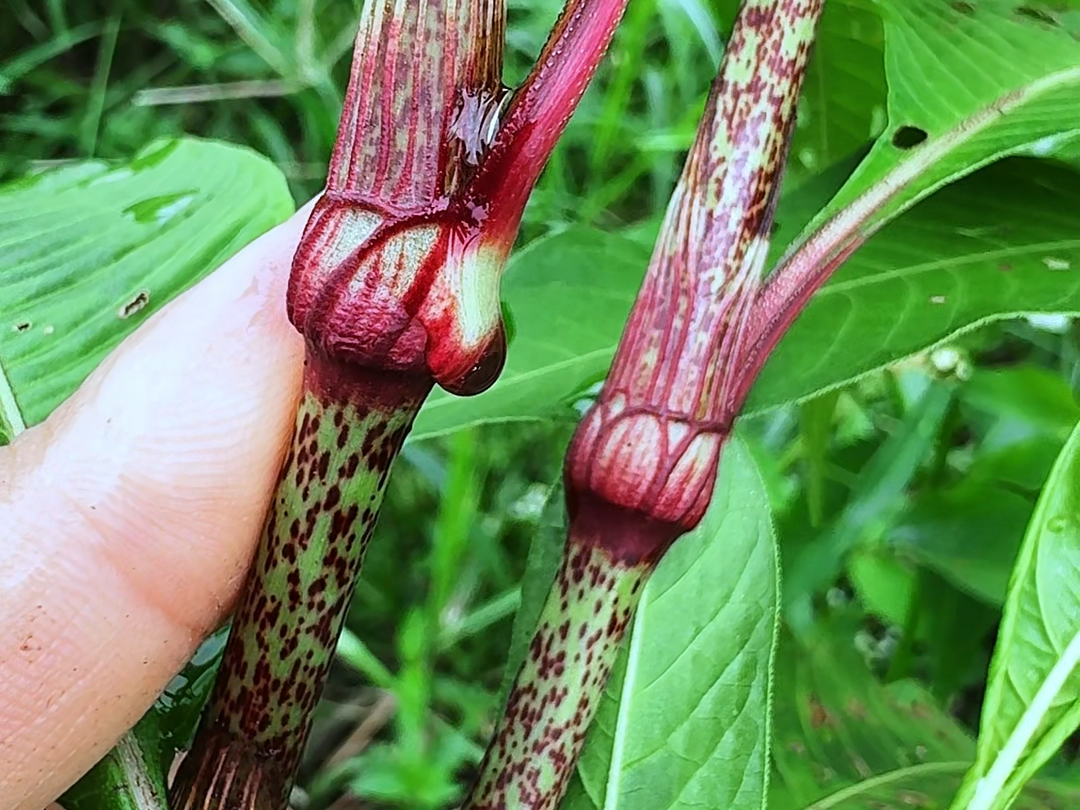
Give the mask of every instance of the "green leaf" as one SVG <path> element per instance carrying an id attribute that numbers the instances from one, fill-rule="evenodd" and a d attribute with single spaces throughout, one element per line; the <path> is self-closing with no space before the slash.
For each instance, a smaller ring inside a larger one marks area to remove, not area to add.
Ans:
<path id="1" fill-rule="evenodd" d="M 872 4 L 884 20 L 888 128 L 853 177 L 828 208 L 829 214 L 849 205 L 868 190 L 876 189 L 874 209 L 859 216 L 865 229 L 887 220 L 929 193 L 1005 155 L 1027 152 L 1049 154 L 1054 144 L 1080 131 L 1080 44 L 1061 26 L 1047 25 L 1017 12 L 1014 0 L 980 0 L 966 3 L 953 0 L 876 0 Z"/>
<path id="2" fill-rule="evenodd" d="M 771 355 L 750 394 L 746 410 L 757 412 L 838 386 L 986 322 L 1033 312 L 1080 313 L 1080 175 L 1051 162 L 1014 159 L 998 163 L 937 193 L 882 230 L 846 262 L 810 302 Z"/>
<path id="3" fill-rule="evenodd" d="M 960 404 L 963 417 L 979 438 L 965 477 L 970 480 L 1035 494 L 1041 490 L 1058 455 L 1080 417 L 1080 410 L 1069 384 L 1061 373 L 1029 365 L 1000 369 L 978 369 L 964 386 Z M 1017 530 L 1012 539 L 1013 556 L 1019 547 L 1022 530 Z M 1030 508 L 1022 520 L 1025 526 L 1030 515 Z M 1002 600 L 1005 592 L 1002 586 L 1000 593 Z"/>
<path id="4" fill-rule="evenodd" d="M 1060 436 L 1062 441 L 1069 436 L 1080 417 L 1080 407 L 1062 374 L 1035 366 L 1017 366 L 1003 369 L 978 369 L 964 387 L 963 398 L 965 403 L 1003 421 L 1007 419 L 1020 421 L 1031 431 L 1038 431 Z"/>
<path id="5" fill-rule="evenodd" d="M 856 549 L 849 557 L 845 572 L 866 612 L 893 625 L 902 625 L 907 617 L 912 600 L 917 594 L 917 573 L 879 544 Z"/>
<path id="6" fill-rule="evenodd" d="M 1000 612 L 971 597 L 931 571 L 925 569 L 920 572 L 919 597 L 921 603 L 919 633 L 926 637 L 926 652 L 931 668 L 931 690 L 944 706 L 964 685 L 983 684 L 989 658 L 985 641 L 1000 619 Z M 903 643 L 910 644 L 906 638 Z"/>
<path id="7" fill-rule="evenodd" d="M 870 808 L 869 800 L 888 801 L 901 797 L 904 790 L 927 786 L 923 780 L 943 769 L 951 779 L 944 795 L 951 795 L 963 770 L 974 754 L 973 743 L 954 721 L 935 707 L 934 700 L 912 681 L 900 681 L 886 687 L 876 680 L 857 651 L 855 623 L 835 619 L 823 621 L 804 646 L 786 633 L 781 642 L 776 673 L 773 759 L 776 775 L 770 790 L 769 810 L 793 810 L 804 807 Z"/>
<path id="8" fill-rule="evenodd" d="M 788 570 L 784 596 L 786 619 L 800 631 L 806 630 L 813 618 L 812 599 L 815 594 L 828 587 L 842 569 L 846 555 L 867 538 L 883 531 L 903 504 L 903 494 L 934 444 L 953 399 L 953 389 L 947 384 L 930 383 L 896 430 L 883 442 L 863 469 L 849 501 L 836 520 L 813 541 L 799 551 Z"/>
<path id="9" fill-rule="evenodd" d="M 772 749 L 774 768 L 769 794 L 769 810 L 900 810 L 906 807 L 939 810 L 947 806 L 974 754 L 974 742 L 922 687 L 911 680 L 882 685 L 872 674 L 858 650 L 874 642 L 861 632 L 850 610 L 822 621 L 805 645 L 786 634 L 781 640 L 774 689 L 775 721 Z M 1018 807 L 1024 810 L 1071 810 L 1080 800 L 1080 787 L 1040 779 L 1025 790 Z"/>
<path id="10" fill-rule="evenodd" d="M 994 656 L 983 710 L 976 762 L 953 806 L 958 810 L 1004 810 L 1023 786 L 1080 724 L 1080 582 L 1076 576 L 1080 568 L 1080 429 L 1078 425 L 1055 463 L 1027 531 L 1012 578 Z"/>
<path id="11" fill-rule="evenodd" d="M 289 215 L 294 208 L 283 176 L 269 161 L 247 150 L 216 142 L 187 139 L 152 144 L 125 166 L 113 169 L 100 162 L 87 162 L 32 177 L 0 187 L 0 284 L 4 296 L 0 321 L 0 442 L 43 419 L 66 398 L 117 344 L 172 298 L 210 272 L 244 245 Z"/>
<path id="12" fill-rule="evenodd" d="M 153 713 L 148 713 L 103 759 L 64 794 L 61 800 L 65 810 L 167 810 L 166 790 L 156 718 Z"/>
<path id="13" fill-rule="evenodd" d="M 801 404 L 799 411 L 799 425 L 805 486 L 811 526 L 816 527 L 821 524 L 824 511 L 824 495 L 827 457 L 833 419 L 839 397 L 840 391 L 835 389 Z"/>
<path id="14" fill-rule="evenodd" d="M 747 411 L 755 413 L 838 386 L 986 322 L 1032 312 L 1080 312 L 1080 275 L 1068 268 L 1080 269 L 1080 174 L 1044 161 L 1014 158 L 988 168 L 934 195 L 891 224 L 855 254 L 812 300 L 774 352 L 750 394 Z M 515 315 L 516 334 L 503 375 L 488 393 L 466 400 L 435 391 L 419 415 L 410 439 L 414 441 L 480 423 L 576 416 L 568 404 L 605 375 L 648 260 L 649 249 L 633 239 L 578 226 L 532 243 L 512 259 L 503 290 L 506 303 Z M 782 201 L 778 220 L 800 221 L 808 207 L 806 195 L 822 201 L 824 188 L 801 187 Z"/>
<path id="15" fill-rule="evenodd" d="M 819 24 L 813 52 L 805 80 L 790 153 L 799 166 L 814 173 L 851 154 L 881 134 L 885 124 L 886 89 L 883 27 L 879 15 L 855 2 L 830 0 L 825 5 Z"/>
<path id="16" fill-rule="evenodd" d="M 701 525 L 671 548 L 646 587 L 630 635 L 589 732 L 578 768 L 578 777 L 562 806 L 566 810 L 615 810 L 718 807 L 763 808 L 766 788 L 771 668 L 777 627 L 777 572 L 774 536 L 765 488 L 747 448 L 736 437 L 725 449 L 713 502 Z"/>
<path id="17" fill-rule="evenodd" d="M 154 705 L 153 714 L 157 717 L 160 733 L 163 763 L 167 769 L 176 753 L 188 748 L 194 735 L 202 710 L 213 686 L 230 629 L 227 625 L 219 628 L 201 644 L 192 658 L 167 686 Z"/>
<path id="18" fill-rule="evenodd" d="M 1024 530 L 1032 511 L 1031 503 L 1019 494 L 999 485 L 970 481 L 947 488 L 927 491 L 914 502 L 889 533 L 889 542 L 899 554 L 932 569 L 959 588 L 991 605 L 1000 606 L 1005 601 L 1006 589 Z"/>

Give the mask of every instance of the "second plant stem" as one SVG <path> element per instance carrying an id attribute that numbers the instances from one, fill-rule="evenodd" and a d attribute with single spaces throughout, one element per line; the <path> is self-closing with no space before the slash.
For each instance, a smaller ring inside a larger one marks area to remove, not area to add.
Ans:
<path id="1" fill-rule="evenodd" d="M 748 355 L 749 328 L 763 288 L 762 272 L 797 100 L 823 0 L 743 0 L 700 127 L 671 200 L 654 253 L 602 390 L 578 427 L 567 452 L 564 476 L 569 526 L 562 564 L 509 697 L 506 710 L 464 810 L 555 810 L 563 796 L 644 583 L 671 544 L 699 524 L 710 502 L 722 450 L 762 359 Z"/>
<path id="2" fill-rule="evenodd" d="M 467 806 L 471 810 L 504 810 L 509 807 L 551 808 L 563 794 L 591 717 L 613 667 L 622 638 L 636 608 L 649 569 L 617 562 L 606 550 L 579 536 L 564 556 L 552 588 L 543 607 L 528 653 L 497 727 L 487 761 Z"/>

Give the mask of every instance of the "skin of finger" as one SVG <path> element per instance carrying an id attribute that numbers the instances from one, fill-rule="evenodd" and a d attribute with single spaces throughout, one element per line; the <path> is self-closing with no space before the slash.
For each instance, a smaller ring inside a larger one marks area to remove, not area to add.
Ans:
<path id="1" fill-rule="evenodd" d="M 290 432 L 299 390 L 304 347 L 284 312 L 284 291 L 291 258 L 311 205 L 249 246 L 204 281 L 165 308 L 113 353 L 63 407 L 0 453 L 0 802 L 0 808 L 39 810 L 74 782 L 133 725 L 229 609 L 244 578 Z"/>

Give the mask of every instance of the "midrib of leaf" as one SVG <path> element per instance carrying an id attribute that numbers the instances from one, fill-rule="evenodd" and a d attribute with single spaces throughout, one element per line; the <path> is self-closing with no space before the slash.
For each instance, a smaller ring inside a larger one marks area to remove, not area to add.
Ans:
<path id="1" fill-rule="evenodd" d="M 860 288 L 899 279 L 907 279 L 917 275 L 947 268 L 954 268 L 985 261 L 1001 260 L 1080 247 L 1080 238 L 1035 244 L 1031 243 L 1002 249 L 968 253 L 961 257 L 952 257 L 940 260 L 908 265 L 884 272 L 876 272 L 848 280 L 831 283 L 823 287 L 815 296 L 819 298 Z"/>
<path id="2" fill-rule="evenodd" d="M 160 810 L 166 807 L 164 795 L 163 775 L 150 771 L 156 758 L 145 751 L 134 733 L 126 733 L 118 743 L 115 750 L 118 763 L 126 780 L 126 787 L 129 792 L 128 797 L 132 804 L 132 810 Z"/>
<path id="3" fill-rule="evenodd" d="M 998 800 L 1002 795 L 1012 795 L 1003 790 L 1054 701 L 1069 677 L 1080 663 L 1080 630 L 1078 630 L 1046 677 L 984 778 L 977 785 L 975 794 L 967 806 L 967 810 L 987 810 L 1002 805 Z"/>
<path id="4" fill-rule="evenodd" d="M 940 762 L 938 763 L 928 763 L 899 769 L 871 777 L 861 782 L 843 788 L 806 806 L 803 810 L 828 810 L 849 799 L 856 798 L 868 791 L 906 780 L 913 776 L 955 772 L 959 774 L 967 770 L 968 764 L 963 762 Z"/>
<path id="5" fill-rule="evenodd" d="M 650 589 L 646 588 L 642 595 L 637 612 L 638 619 L 634 621 L 629 642 L 626 667 L 622 683 L 621 695 L 615 728 L 613 732 L 611 761 L 609 766 L 605 789 L 606 793 L 603 810 L 617 810 L 621 793 L 621 779 L 625 754 L 625 743 L 631 712 L 632 697 L 637 679 L 641 648 L 642 629 L 649 599 Z"/>
<path id="6" fill-rule="evenodd" d="M 3 366 L 3 359 L 0 357 L 0 427 L 5 427 L 9 439 L 13 439 L 26 429 L 26 424 L 16 399 L 12 386 Z"/>
<path id="7" fill-rule="evenodd" d="M 920 146 L 911 158 L 902 162 L 865 192 L 843 205 L 839 213 L 834 215 L 838 203 L 828 205 L 828 214 L 816 218 L 805 232 L 813 235 L 805 242 L 796 244 L 789 255 L 793 257 L 786 272 L 797 274 L 795 267 L 801 260 L 819 264 L 822 254 L 834 254 L 837 247 L 854 239 L 865 240 L 887 222 L 909 209 L 917 202 L 950 183 L 1009 154 L 1018 153 L 1042 137 L 1004 149 L 988 151 L 980 160 L 971 163 L 912 194 L 886 216 L 874 218 L 922 174 L 1001 119 L 1005 115 L 1045 94 L 1071 83 L 1080 83 L 1080 65 L 1046 75 L 1000 97 L 979 112 L 960 122 L 947 133 Z M 1061 134 L 1080 132 L 1079 125 Z M 829 215 L 834 218 L 823 223 Z M 842 189 L 838 198 L 845 196 Z M 852 183 L 857 182 L 858 172 Z"/>

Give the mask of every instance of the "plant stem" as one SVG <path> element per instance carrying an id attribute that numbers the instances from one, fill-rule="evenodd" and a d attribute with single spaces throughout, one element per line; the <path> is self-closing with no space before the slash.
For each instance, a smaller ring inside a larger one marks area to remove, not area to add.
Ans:
<path id="1" fill-rule="evenodd" d="M 349 86 L 324 194 L 314 207 L 293 260 L 286 303 L 289 319 L 307 340 L 305 383 L 293 440 L 206 714 L 171 792 L 174 808 L 280 810 L 284 807 L 378 510 L 389 469 L 420 406 L 435 383 L 454 394 L 476 394 L 493 384 L 506 354 L 497 287 L 530 190 L 599 61 L 626 0 L 571 0 L 511 114 L 515 127 L 499 128 L 505 0 L 368 0 L 359 26 Z M 511 177 L 485 170 L 488 158 L 515 168 Z"/>
<path id="2" fill-rule="evenodd" d="M 250 577 L 236 615 L 213 695 L 199 731 L 199 743 L 219 754 L 194 771 L 182 770 L 173 791 L 174 807 L 202 806 L 206 796 L 220 797 L 224 806 L 246 806 L 239 800 L 264 793 L 271 806 L 284 806 L 311 723 L 311 712 L 321 691 L 368 542 L 373 532 L 389 471 L 415 416 L 432 383 L 426 376 L 393 376 L 335 362 L 308 349 L 304 385 L 292 445 L 285 462 Z M 238 764 L 244 759 L 254 759 L 258 768 Z M 241 751 L 229 752 L 242 739 Z"/>
<path id="3" fill-rule="evenodd" d="M 587 726 L 580 718 L 591 716 L 616 659 L 622 637 L 638 602 L 648 569 L 618 562 L 602 548 L 576 536 L 562 563 L 544 606 L 525 663 L 511 691 L 480 778 L 465 806 L 469 810 L 505 810 L 509 808 L 554 809 L 563 793 L 584 738 Z"/>
<path id="4" fill-rule="evenodd" d="M 568 0 L 532 71 L 515 93 L 487 155 L 465 193 L 466 206 L 484 208 L 493 197 L 498 196 L 499 205 L 490 207 L 490 216 L 484 224 L 484 231 L 489 238 L 508 245 L 513 242 L 525 204 L 543 166 L 537 157 L 550 155 L 586 88 L 625 10 L 628 0 Z"/>
<path id="5" fill-rule="evenodd" d="M 579 425 L 567 453 L 564 476 L 570 526 L 561 568 L 474 789 L 463 810 L 553 810 L 562 797 L 642 586 L 672 542 L 698 525 L 709 503 L 722 450 L 744 398 L 745 360 L 752 317 L 762 289 L 761 274 L 798 97 L 823 0 L 744 0 L 693 146 L 670 203 L 662 231 L 602 391 Z"/>

